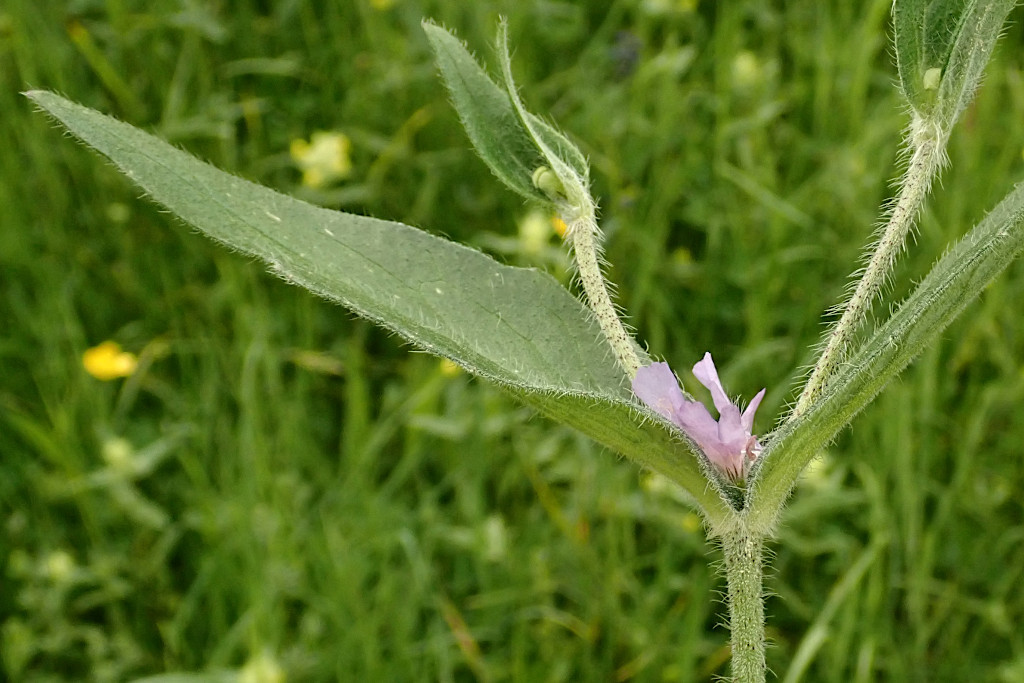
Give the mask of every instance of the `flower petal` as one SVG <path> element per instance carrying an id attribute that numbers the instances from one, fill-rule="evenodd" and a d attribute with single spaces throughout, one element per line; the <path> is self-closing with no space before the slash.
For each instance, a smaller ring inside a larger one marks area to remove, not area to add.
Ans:
<path id="1" fill-rule="evenodd" d="M 667 363 L 659 362 L 651 365 L 639 368 L 632 382 L 632 388 L 635 395 L 648 406 L 669 420 L 678 424 L 676 416 L 680 409 L 687 403 L 679 386 L 678 381 Z"/>
<path id="2" fill-rule="evenodd" d="M 729 447 L 730 450 L 742 450 L 750 436 L 749 431 L 744 428 L 739 410 L 735 405 L 729 403 L 721 409 L 717 432 L 719 442 Z"/>
<path id="3" fill-rule="evenodd" d="M 719 442 L 719 425 L 704 405 L 698 402 L 684 401 L 684 404 L 677 411 L 673 421 L 683 429 L 705 452 L 716 449 Z"/>
<path id="4" fill-rule="evenodd" d="M 129 376 L 135 372 L 139 361 L 134 354 L 123 351 L 118 343 L 108 340 L 85 351 L 82 356 L 83 367 L 92 376 L 103 381 L 108 381 Z"/>
<path id="5" fill-rule="evenodd" d="M 667 363 L 660 362 L 639 369 L 632 383 L 634 394 L 648 406 L 681 428 L 696 444 L 712 464 L 734 481 L 741 481 L 762 450 L 760 444 L 751 432 L 756 412 L 765 394 L 764 388 L 759 392 L 741 414 L 740 408 L 729 400 L 722 385 L 710 353 L 706 353 L 701 361 L 694 365 L 693 374 L 711 393 L 720 417 L 716 420 L 702 403 L 687 399 L 682 392 L 678 382 Z"/>
<path id="6" fill-rule="evenodd" d="M 749 403 L 742 416 L 742 423 L 745 429 L 748 433 L 752 432 L 754 418 L 757 410 L 765 394 L 766 389 L 762 389 Z"/>
<path id="7" fill-rule="evenodd" d="M 710 449 L 703 449 L 710 462 L 720 469 L 731 479 L 735 481 L 742 479 L 745 475 L 746 464 L 744 461 L 744 455 L 742 451 L 737 451 L 726 447 L 722 444 L 718 444 L 716 448 Z"/>
<path id="8" fill-rule="evenodd" d="M 720 380 L 714 363 L 710 353 L 707 351 L 701 361 L 694 365 L 692 371 L 695 377 L 711 392 L 714 404 L 721 415 L 725 407 L 731 405 L 731 403 L 726 394 Z"/>

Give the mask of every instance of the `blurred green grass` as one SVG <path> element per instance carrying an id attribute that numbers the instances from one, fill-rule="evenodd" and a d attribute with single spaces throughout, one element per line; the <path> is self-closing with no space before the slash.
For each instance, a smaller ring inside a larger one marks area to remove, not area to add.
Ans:
<path id="1" fill-rule="evenodd" d="M 516 236 L 529 208 L 500 187 L 473 156 L 434 72 L 418 22 L 427 15 L 453 28 L 486 59 L 499 13 L 509 16 L 517 75 L 530 108 L 550 114 L 589 154 L 608 238 L 610 273 L 642 339 L 680 369 L 712 349 L 730 391 L 747 396 L 768 385 L 760 430 L 782 413 L 821 329 L 821 313 L 842 293 L 894 176 L 902 115 L 887 36 L 889 3 L 641 0 L 496 2 L 272 3 L 7 2 L 0 10 L 0 321 L 0 559 L 0 652 L 9 681 L 115 681 L 172 671 L 279 670 L 293 680 L 701 681 L 725 672 L 727 645 L 714 560 L 694 514 L 668 488 L 570 431 L 547 423 L 493 389 L 467 378 L 193 234 L 144 201 L 116 172 L 54 130 L 17 92 L 44 87 L 148 129 L 233 172 L 332 207 L 403 221 L 530 263 Z M 769 583 L 770 665 L 786 681 L 1017 681 L 1024 677 L 1024 504 L 1022 329 L 1019 311 L 1024 273 L 1015 266 L 825 453 L 797 490 L 780 531 Z M 1020 27 L 1010 27 L 980 92 L 952 139 L 949 168 L 893 285 L 894 300 L 1022 175 L 1024 88 Z M 352 139 L 353 177 L 326 192 L 305 188 L 288 154 L 289 144 L 318 130 L 339 130 Z M 82 370 L 81 353 L 108 338 L 141 355 L 140 370 L 124 381 L 101 383 Z"/>

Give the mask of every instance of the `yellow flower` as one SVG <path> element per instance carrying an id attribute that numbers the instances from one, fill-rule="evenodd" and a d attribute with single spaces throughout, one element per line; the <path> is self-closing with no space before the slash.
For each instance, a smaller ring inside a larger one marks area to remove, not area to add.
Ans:
<path id="1" fill-rule="evenodd" d="M 290 155 L 303 174 L 303 184 L 313 188 L 319 188 L 348 176 L 351 172 L 352 166 L 350 156 L 351 143 L 348 137 L 338 132 L 313 132 L 310 141 L 299 139 L 293 140 L 290 145 Z"/>
<path id="2" fill-rule="evenodd" d="M 568 227 L 564 221 L 558 216 L 551 216 L 551 224 L 556 233 L 563 239 L 567 236 L 568 231 Z"/>
<path id="3" fill-rule="evenodd" d="M 112 341 L 106 341 L 87 350 L 82 355 L 82 363 L 86 371 L 95 378 L 106 381 L 129 376 L 135 371 L 138 363 L 136 356 L 129 352 L 122 351 L 120 345 Z"/>
<path id="4" fill-rule="evenodd" d="M 371 0 L 371 6 L 376 10 L 386 10 L 391 8 L 395 4 L 395 0 Z"/>
<path id="5" fill-rule="evenodd" d="M 552 234 L 556 234 L 561 238 L 565 238 L 568 230 L 564 221 L 556 215 L 550 215 L 535 208 L 525 215 L 518 223 L 519 239 L 521 247 L 523 253 L 536 256 L 541 254 L 548 248 Z"/>

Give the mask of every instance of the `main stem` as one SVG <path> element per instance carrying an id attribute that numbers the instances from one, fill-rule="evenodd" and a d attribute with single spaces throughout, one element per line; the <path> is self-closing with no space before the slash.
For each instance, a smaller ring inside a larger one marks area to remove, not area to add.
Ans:
<path id="1" fill-rule="evenodd" d="M 766 674 L 764 608 L 762 563 L 763 537 L 748 530 L 742 529 L 724 535 L 721 540 L 724 554 L 728 593 L 729 618 L 731 633 L 731 667 L 733 683 L 764 683 Z"/>
<path id="2" fill-rule="evenodd" d="M 600 268 L 600 253 L 597 241 L 598 230 L 593 208 L 589 207 L 577 216 L 570 218 L 567 224 L 568 230 L 567 235 L 571 240 L 581 283 L 589 304 L 620 365 L 632 380 L 641 365 L 631 336 L 624 328 L 613 304 Z"/>
<path id="3" fill-rule="evenodd" d="M 901 182 L 899 195 L 891 210 L 887 224 L 839 321 L 831 331 L 824 351 L 816 364 L 791 416 L 798 417 L 822 392 L 825 385 L 838 370 L 840 365 L 847 356 L 854 336 L 867 316 L 873 303 L 890 272 L 928 192 L 932 179 L 943 164 L 945 135 L 933 124 L 917 116 L 911 125 L 909 141 L 912 150 L 909 164 Z"/>

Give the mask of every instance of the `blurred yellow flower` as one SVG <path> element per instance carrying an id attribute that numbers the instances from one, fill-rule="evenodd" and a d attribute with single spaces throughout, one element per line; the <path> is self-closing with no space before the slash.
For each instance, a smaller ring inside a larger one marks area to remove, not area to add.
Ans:
<path id="1" fill-rule="evenodd" d="M 440 369 L 443 376 L 450 377 L 458 376 L 461 372 L 461 370 L 455 362 L 444 357 L 440 362 Z"/>
<path id="2" fill-rule="evenodd" d="M 691 252 L 686 247 L 679 247 L 670 252 L 670 259 L 675 265 L 682 266 L 688 266 L 692 265 L 694 260 Z"/>
<path id="3" fill-rule="evenodd" d="M 534 209 L 527 213 L 518 223 L 519 240 L 523 252 L 532 255 L 540 254 L 548 245 L 552 230 L 552 226 L 544 212 Z"/>
<path id="4" fill-rule="evenodd" d="M 297 138 L 290 143 L 290 155 L 303 174 L 303 184 L 313 188 L 319 188 L 346 177 L 351 173 L 352 167 L 350 156 L 351 143 L 348 137 L 338 132 L 314 132 L 309 141 Z"/>
<path id="5" fill-rule="evenodd" d="M 129 376 L 136 370 L 138 363 L 137 357 L 132 353 L 122 351 L 120 345 L 112 341 L 106 341 L 85 351 L 82 357 L 82 363 L 85 370 L 95 378 L 106 381 Z"/>
<path id="6" fill-rule="evenodd" d="M 57 550 L 46 556 L 44 561 L 45 571 L 48 577 L 56 583 L 65 583 L 71 578 L 76 568 L 75 558 L 67 552 L 62 550 Z"/>
<path id="7" fill-rule="evenodd" d="M 133 475 L 136 469 L 135 452 L 131 443 L 123 438 L 116 437 L 105 440 L 102 446 L 102 457 L 111 470 L 126 475 Z"/>
<path id="8" fill-rule="evenodd" d="M 689 13 L 695 11 L 699 4 L 699 0 L 644 0 L 642 7 L 647 13 L 657 15 L 672 13 Z"/>
<path id="9" fill-rule="evenodd" d="M 550 220 L 553 229 L 560 237 L 564 239 L 568 232 L 568 227 L 564 221 L 558 216 L 552 216 Z"/>
<path id="10" fill-rule="evenodd" d="M 268 652 L 262 652 L 249 660 L 239 672 L 237 679 L 240 683 L 284 683 L 286 679 L 286 674 L 274 657 Z"/>
<path id="11" fill-rule="evenodd" d="M 389 9 L 394 6 L 396 0 L 371 0 L 371 6 L 376 10 L 385 10 Z"/>
<path id="12" fill-rule="evenodd" d="M 762 83 L 765 77 L 765 68 L 758 56 L 752 51 L 744 50 L 737 53 L 733 59 L 732 70 L 733 83 L 739 90 L 750 89 Z"/>
<path id="13" fill-rule="evenodd" d="M 684 530 L 690 533 L 699 533 L 703 527 L 703 524 L 700 517 L 694 512 L 690 511 L 683 516 L 681 524 Z"/>
<path id="14" fill-rule="evenodd" d="M 541 254 L 548 248 L 552 234 L 556 234 L 561 238 L 565 238 L 568 228 L 564 221 L 560 218 L 537 209 L 533 209 L 518 221 L 519 240 L 523 253 L 536 256 Z"/>

